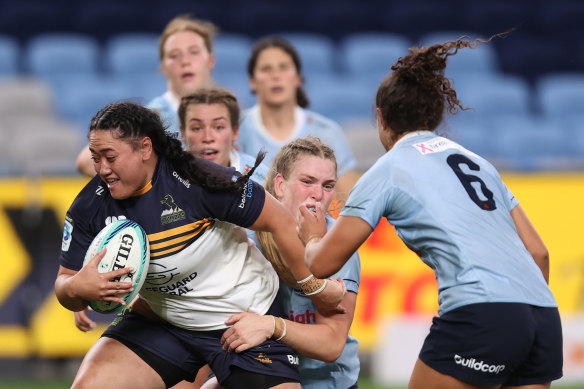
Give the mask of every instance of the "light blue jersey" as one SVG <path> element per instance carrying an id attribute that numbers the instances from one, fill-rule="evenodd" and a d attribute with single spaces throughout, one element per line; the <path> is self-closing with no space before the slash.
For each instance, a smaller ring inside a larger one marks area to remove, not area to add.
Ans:
<path id="1" fill-rule="evenodd" d="M 299 368 L 302 389 L 347 389 L 357 383 L 360 369 L 360 363 L 358 353 L 358 340 L 349 335 L 341 355 L 334 363 L 328 363 L 299 355 Z M 286 314 L 288 320 L 314 325 L 316 316 L 316 308 L 310 298 L 303 293 L 301 289 L 294 289 L 280 282 L 280 290 Z M 360 282 L 361 267 L 359 255 L 356 251 L 339 271 L 332 276 L 336 279 L 341 277 L 346 285 L 347 291 L 357 293 Z M 327 228 L 331 229 L 334 219 L 327 216 Z M 257 247 L 262 249 L 254 234 L 253 238 L 256 242 Z"/>
<path id="2" fill-rule="evenodd" d="M 285 140 L 277 140 L 270 135 L 262 123 L 259 106 L 257 105 L 243 112 L 240 126 L 238 144 L 243 152 L 254 156 L 263 147 L 267 152 L 265 163 L 270 165 L 280 148 L 294 139 L 305 137 L 311 135 L 318 137 L 324 143 L 333 148 L 337 160 L 339 177 L 356 167 L 356 162 L 342 129 L 337 123 L 318 114 L 296 106 L 294 115 L 296 126 L 291 136 Z"/>
<path id="3" fill-rule="evenodd" d="M 256 158 L 255 156 L 252 156 L 242 152 L 239 152 L 232 148 L 230 154 L 230 166 L 235 168 L 239 173 L 245 174 L 254 166 Z M 260 165 L 258 165 L 251 178 L 253 180 L 263 186 L 264 186 L 269 168 L 263 161 Z"/>
<path id="4" fill-rule="evenodd" d="M 181 140 L 180 131 L 180 124 L 178 114 L 179 101 L 168 91 L 166 93 L 151 100 L 146 106 L 148 108 L 157 112 L 160 116 L 169 133 L 176 134 L 177 139 Z"/>
<path id="5" fill-rule="evenodd" d="M 487 161 L 456 143 L 427 131 L 406 134 L 362 176 L 353 189 L 340 215 L 361 218 L 374 228 L 381 217 L 386 217 L 406 245 L 434 270 L 438 283 L 440 314 L 467 304 L 491 302 L 513 302 L 545 307 L 557 307 L 555 300 L 539 268 L 519 237 L 509 211 L 519 204 L 502 181 L 496 169 Z"/>

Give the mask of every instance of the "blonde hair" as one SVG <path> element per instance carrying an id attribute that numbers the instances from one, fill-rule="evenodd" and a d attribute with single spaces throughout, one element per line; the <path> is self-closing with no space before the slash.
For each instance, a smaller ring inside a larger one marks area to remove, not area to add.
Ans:
<path id="1" fill-rule="evenodd" d="M 182 31 L 191 31 L 201 36 L 209 53 L 213 53 L 212 40 L 213 36 L 217 33 L 217 28 L 214 24 L 208 21 L 194 18 L 187 14 L 183 15 L 180 15 L 174 18 L 167 24 L 160 37 L 159 42 L 159 58 L 162 62 L 164 55 L 164 46 L 168 38 L 175 33 Z"/>
<path id="2" fill-rule="evenodd" d="M 277 154 L 267 175 L 264 189 L 276 198 L 274 180 L 277 174 L 281 174 L 285 180 L 288 178 L 295 167 L 296 162 L 301 158 L 305 156 L 314 156 L 329 160 L 333 163 L 336 173 L 337 167 L 337 163 L 333 149 L 322 142 L 319 138 L 311 136 L 294 140 L 282 147 Z M 293 276 L 287 264 L 282 258 L 271 232 L 257 231 L 256 236 L 262 248 L 267 259 L 269 260 L 283 282 L 288 285 L 294 287 L 298 286 L 296 280 Z"/>

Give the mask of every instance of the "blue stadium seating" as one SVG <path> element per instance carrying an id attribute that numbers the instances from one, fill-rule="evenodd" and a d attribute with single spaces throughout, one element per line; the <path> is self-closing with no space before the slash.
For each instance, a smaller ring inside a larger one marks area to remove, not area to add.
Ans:
<path id="1" fill-rule="evenodd" d="M 325 35 L 316 33 L 288 32 L 283 32 L 275 34 L 291 43 L 297 51 L 300 57 L 302 65 L 302 73 L 306 76 L 312 75 L 316 76 L 324 74 L 336 73 L 339 69 L 335 68 L 336 58 L 336 44 L 331 38 Z"/>
<path id="2" fill-rule="evenodd" d="M 115 74 L 126 75 L 130 75 L 138 73 L 145 74 L 151 74 L 156 73 L 159 63 L 158 40 L 158 35 L 151 33 L 125 33 L 113 36 L 106 42 L 105 47 L 104 66 L 106 70 Z"/>
<path id="3" fill-rule="evenodd" d="M 483 116 L 507 114 L 518 114 L 525 115 L 530 113 L 532 104 L 531 99 L 531 91 L 529 83 L 521 77 L 517 76 L 497 74 L 493 74 L 489 76 L 482 75 L 478 76 L 458 77 L 453 80 L 457 95 L 464 107 L 471 107 L 478 116 Z M 469 114 L 465 111 L 462 115 Z"/>
<path id="4" fill-rule="evenodd" d="M 78 74 L 98 74 L 100 47 L 97 40 L 90 36 L 80 34 L 48 33 L 36 36 L 30 40 L 25 50 L 25 67 L 34 75 L 42 78 L 49 79 L 54 76 Z"/>
<path id="5" fill-rule="evenodd" d="M 397 34 L 378 32 L 380 33 L 362 33 L 348 34 L 340 43 L 340 61 L 344 66 L 347 72 L 352 75 L 366 74 L 375 76 L 380 79 L 389 73 L 391 65 L 400 57 L 408 54 L 408 50 L 412 43 L 409 38 L 403 35 Z"/>
<path id="6" fill-rule="evenodd" d="M 542 76 L 536 81 L 535 87 L 538 105 L 542 113 L 549 116 L 558 115 L 578 115 L 584 113 L 584 73 L 555 73 Z"/>
<path id="7" fill-rule="evenodd" d="M 447 76 L 452 77 L 459 75 L 470 74 L 474 73 L 478 75 L 476 76 L 493 74 L 499 71 L 498 55 L 493 42 L 487 43 L 479 43 L 474 49 L 468 48 L 460 49 L 455 55 L 448 58 L 446 73 Z M 419 40 L 420 45 L 424 46 L 456 40 L 463 36 L 467 36 L 472 40 L 489 38 L 477 33 L 465 31 L 436 31 L 421 36 Z"/>
<path id="8" fill-rule="evenodd" d="M 213 50 L 215 58 L 215 66 L 213 70 L 213 74 L 221 78 L 225 74 L 239 73 L 242 75 L 246 75 L 246 70 L 247 62 L 249 58 L 253 42 L 251 37 L 244 34 L 230 33 L 220 33 L 215 37 L 213 45 Z"/>
<path id="9" fill-rule="evenodd" d="M 19 44 L 17 40 L 11 36 L 7 35 L 0 35 L 0 76 L 16 76 L 19 71 L 20 57 L 21 52 Z"/>

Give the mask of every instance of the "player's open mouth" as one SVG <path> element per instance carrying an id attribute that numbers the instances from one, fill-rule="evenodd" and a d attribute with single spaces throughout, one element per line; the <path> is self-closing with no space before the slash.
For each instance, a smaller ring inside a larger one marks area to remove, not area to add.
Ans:
<path id="1" fill-rule="evenodd" d="M 119 180 L 117 179 L 105 179 L 106 185 L 107 183 L 108 188 L 111 188 L 116 185 Z"/>
<path id="2" fill-rule="evenodd" d="M 208 159 L 213 159 L 218 153 L 216 150 L 206 149 L 201 152 L 201 157 Z"/>
<path id="3" fill-rule="evenodd" d="M 275 87 L 271 88 L 271 90 L 273 93 L 279 93 L 283 92 L 284 88 L 282 87 Z"/>
<path id="4" fill-rule="evenodd" d="M 194 73 L 186 73 L 181 75 L 181 79 L 184 81 L 189 81 L 193 79 L 194 79 L 195 76 Z"/>

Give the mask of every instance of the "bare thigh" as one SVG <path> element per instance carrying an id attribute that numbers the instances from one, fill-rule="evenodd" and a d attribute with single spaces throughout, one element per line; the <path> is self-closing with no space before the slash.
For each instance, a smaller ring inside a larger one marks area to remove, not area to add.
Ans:
<path id="1" fill-rule="evenodd" d="M 73 383 L 72 389 L 87 389 L 122 388 L 126 389 L 137 388 L 165 389 L 166 387 L 160 375 L 131 350 L 117 340 L 103 336 L 93 345 L 84 358 Z"/>
<path id="2" fill-rule="evenodd" d="M 501 387 L 501 385 L 474 385 L 460 380 L 451 376 L 438 372 L 423 362 L 419 359 L 417 359 L 408 387 L 408 389 L 496 389 Z"/>

